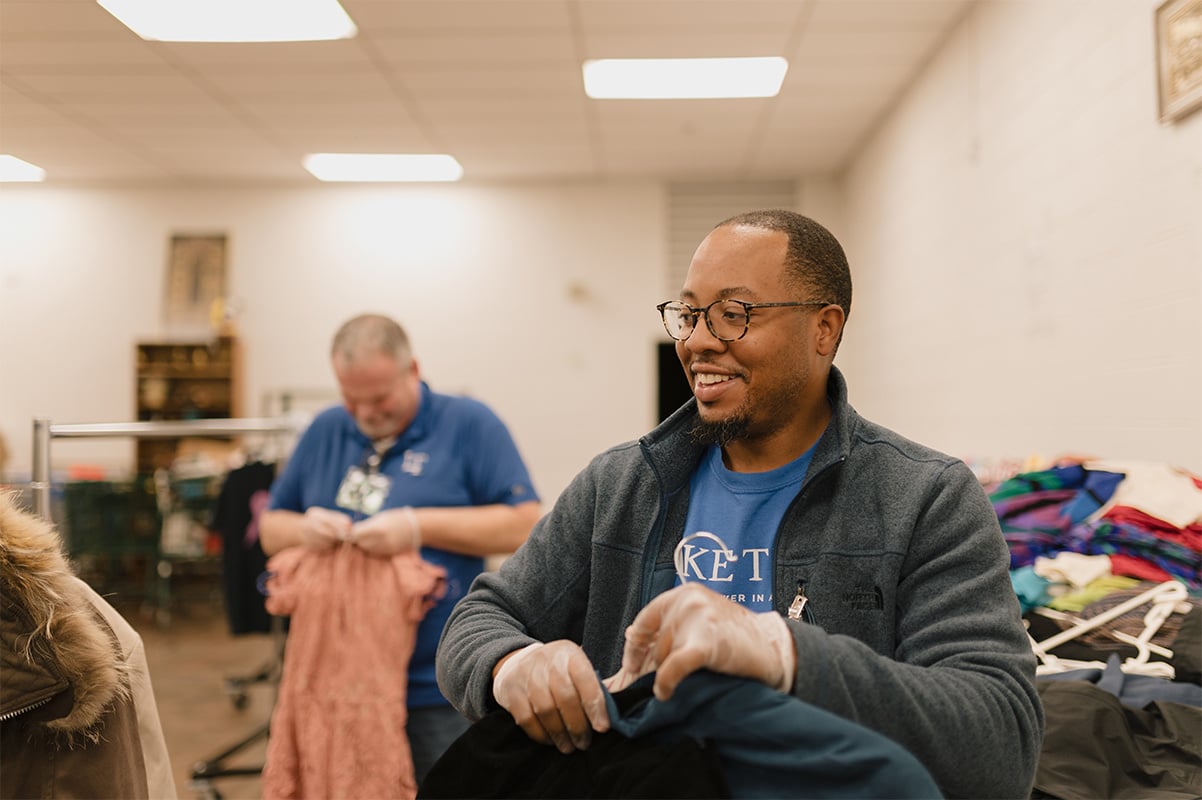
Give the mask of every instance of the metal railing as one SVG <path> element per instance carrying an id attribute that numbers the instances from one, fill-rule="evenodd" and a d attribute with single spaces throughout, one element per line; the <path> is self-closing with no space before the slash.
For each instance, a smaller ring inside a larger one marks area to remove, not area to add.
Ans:
<path id="1" fill-rule="evenodd" d="M 51 487 L 50 452 L 52 439 L 64 438 L 170 438 L 196 436 L 233 436 L 247 434 L 299 434 L 301 425 L 296 418 L 258 418 L 110 423 L 56 424 L 45 418 L 34 418 L 33 425 L 32 475 L 30 485 L 35 513 L 47 520 L 51 520 Z"/>

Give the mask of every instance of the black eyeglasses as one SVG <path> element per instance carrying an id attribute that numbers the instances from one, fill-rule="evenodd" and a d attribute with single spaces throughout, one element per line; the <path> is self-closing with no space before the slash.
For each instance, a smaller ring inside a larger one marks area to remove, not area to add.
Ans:
<path id="1" fill-rule="evenodd" d="M 679 301 L 668 301 L 655 306 L 661 315 L 665 329 L 672 338 L 679 341 L 686 341 L 693 333 L 698 316 L 704 316 L 709 330 L 715 338 L 725 342 L 738 341 L 745 335 L 749 326 L 752 310 L 762 308 L 786 307 L 825 306 L 831 303 L 820 301 L 752 303 L 731 299 L 719 299 L 702 308 L 696 308 Z"/>

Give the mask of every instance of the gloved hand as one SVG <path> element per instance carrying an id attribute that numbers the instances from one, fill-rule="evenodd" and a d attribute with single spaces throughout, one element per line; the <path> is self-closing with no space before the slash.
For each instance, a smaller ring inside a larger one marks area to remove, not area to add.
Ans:
<path id="1" fill-rule="evenodd" d="M 507 710 L 530 738 L 541 743 L 552 743 L 562 754 L 585 749 L 591 744 L 592 731 L 605 732 L 610 726 L 604 693 L 593 666 L 581 648 L 567 639 L 548 643 L 537 642 L 510 654 L 501 665 L 493 680 L 493 694 L 498 703 Z"/>
<path id="2" fill-rule="evenodd" d="M 419 549 L 421 545 L 421 532 L 416 513 L 410 506 L 381 511 L 351 526 L 349 540 L 354 544 L 370 554 L 382 557 L 387 557 L 400 553 Z"/>
<path id="3" fill-rule="evenodd" d="M 314 506 L 307 509 L 302 516 L 301 535 L 301 542 L 304 547 L 313 550 L 324 550 L 334 547 L 350 535 L 352 522 L 348 515 L 322 507 Z"/>
<path id="4" fill-rule="evenodd" d="M 638 614 L 626 631 L 621 670 L 604 682 L 611 692 L 619 691 L 643 675 L 656 671 L 653 692 L 658 699 L 667 700 L 686 676 L 699 669 L 755 679 L 784 692 L 791 691 L 796 665 L 794 642 L 784 618 L 775 612 L 755 613 L 698 584 L 686 584 L 657 596 Z"/>

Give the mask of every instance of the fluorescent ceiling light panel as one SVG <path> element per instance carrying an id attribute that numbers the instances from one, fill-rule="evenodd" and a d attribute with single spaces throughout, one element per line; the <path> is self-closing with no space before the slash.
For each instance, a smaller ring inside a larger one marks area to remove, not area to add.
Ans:
<path id="1" fill-rule="evenodd" d="M 162 41 L 205 42 L 259 42 L 327 40 L 353 37 L 358 30 L 337 0 L 96 0 L 100 5 L 143 39 Z"/>
<path id="2" fill-rule="evenodd" d="M 0 154 L 0 182 L 39 182 L 45 180 L 45 170 L 14 156 L 6 154 Z"/>
<path id="3" fill-rule="evenodd" d="M 693 99 L 771 97 L 778 93 L 788 67 L 787 61 L 780 57 L 744 57 L 739 58 L 625 59 L 603 59 L 585 61 L 582 67 L 586 94 L 593 99 Z"/>
<path id="4" fill-rule="evenodd" d="M 319 153 L 305 156 L 303 162 L 305 169 L 322 181 L 340 182 L 442 182 L 459 180 L 464 172 L 461 166 L 451 155 L 437 154 L 353 154 Z"/>

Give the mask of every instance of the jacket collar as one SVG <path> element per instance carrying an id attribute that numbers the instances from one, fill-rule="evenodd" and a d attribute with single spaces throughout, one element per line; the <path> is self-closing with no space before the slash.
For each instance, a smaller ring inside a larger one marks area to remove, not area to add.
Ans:
<path id="1" fill-rule="evenodd" d="M 659 477 L 662 489 L 669 495 L 687 485 L 706 449 L 693 441 L 688 433 L 698 419 L 695 398 L 690 398 L 684 405 L 641 439 L 640 444 L 646 457 Z M 832 417 L 819 441 L 805 481 L 832 465 L 844 461 L 850 450 L 851 436 L 859 417 L 847 400 L 848 395 L 846 381 L 840 370 L 832 364 L 827 381 L 826 392 L 832 408 Z"/>

